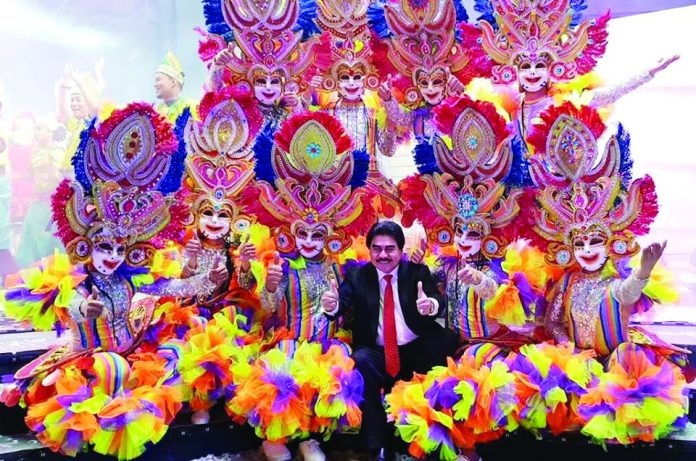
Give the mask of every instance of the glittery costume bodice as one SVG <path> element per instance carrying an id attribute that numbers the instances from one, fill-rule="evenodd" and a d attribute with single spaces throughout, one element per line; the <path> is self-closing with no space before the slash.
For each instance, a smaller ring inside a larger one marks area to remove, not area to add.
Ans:
<path id="1" fill-rule="evenodd" d="M 598 274 L 573 273 L 568 275 L 558 284 L 546 321 L 547 330 L 557 339 L 566 337 L 574 341 L 577 347 L 584 349 L 593 349 L 602 354 L 607 354 L 627 338 L 628 324 L 633 307 L 640 297 L 648 280 L 640 280 L 632 275 L 625 279 Z"/>
<path id="2" fill-rule="evenodd" d="M 475 286 L 461 282 L 458 276 L 459 268 L 455 259 L 445 261 L 441 267 L 435 272 L 435 276 L 439 283 L 444 284 L 445 296 L 447 304 L 447 321 L 448 327 L 457 333 L 461 341 L 473 338 L 480 338 L 489 336 L 495 332 L 497 325 L 485 317 L 485 301 L 493 296 L 498 286 L 494 279 L 494 275 L 487 266 L 482 270 L 484 277 L 479 285 Z"/>
<path id="3" fill-rule="evenodd" d="M 365 150 L 373 155 L 375 150 L 373 145 L 368 145 L 368 137 L 370 129 L 370 111 L 363 103 L 357 104 L 338 101 L 332 110 L 333 115 L 340 120 L 344 128 L 353 141 L 353 148 L 356 150 Z"/>
<path id="4" fill-rule="evenodd" d="M 264 119 L 264 129 L 270 129 L 275 132 L 280 126 L 284 120 L 288 117 L 289 113 L 286 109 L 279 105 L 269 105 L 259 104 L 259 108 L 263 115 Z"/>
<path id="5" fill-rule="evenodd" d="M 73 350 L 91 349 L 99 347 L 108 351 L 124 351 L 130 348 L 134 340 L 147 325 L 136 326 L 137 315 L 133 316 L 133 298 L 135 290 L 130 281 L 117 273 L 107 276 L 93 271 L 89 276 L 90 283 L 81 285 L 77 290 L 70 302 L 69 313 L 73 321 L 71 327 L 73 334 Z M 185 280 L 175 280 L 162 279 L 152 284 L 139 287 L 138 292 L 159 296 L 189 297 L 199 293 L 210 294 L 214 286 L 205 273 Z M 99 317 L 94 319 L 85 319 L 80 310 L 81 305 L 91 293 L 91 285 L 98 289 L 98 300 L 104 304 L 104 309 Z"/>
<path id="6" fill-rule="evenodd" d="M 326 261 L 320 262 L 306 261 L 305 267 L 300 269 L 287 268 L 276 292 L 271 294 L 262 289 L 261 302 L 263 308 L 270 311 L 275 311 L 282 326 L 293 332 L 294 338 L 311 341 L 322 341 L 332 338 L 336 332 L 338 327 L 337 322 L 325 316 L 321 307 L 321 297 L 330 287 L 330 281 L 333 277 L 340 282 L 342 278 L 339 266 L 335 263 Z"/>
<path id="7" fill-rule="evenodd" d="M 388 118 L 392 124 L 401 127 L 410 127 L 415 138 L 424 138 L 429 139 L 437 133 L 432 118 L 432 106 L 427 105 L 423 105 L 411 111 L 405 111 L 393 98 L 385 103 Z"/>

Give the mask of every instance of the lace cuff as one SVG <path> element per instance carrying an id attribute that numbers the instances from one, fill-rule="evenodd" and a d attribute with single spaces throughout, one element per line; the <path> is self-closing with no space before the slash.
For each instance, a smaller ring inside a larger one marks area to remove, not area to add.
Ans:
<path id="1" fill-rule="evenodd" d="M 484 273 L 479 271 L 481 278 L 478 284 L 473 284 L 472 287 L 476 293 L 481 299 L 486 300 L 492 299 L 495 295 L 498 288 L 498 285 L 495 280 L 491 277 Z"/>
<path id="2" fill-rule="evenodd" d="M 73 321 L 79 322 L 86 320 L 80 310 L 80 306 L 86 299 L 83 295 L 79 290 L 75 290 L 71 300 L 68 307 L 68 312 Z"/>
<path id="3" fill-rule="evenodd" d="M 409 114 L 404 111 L 397 102 L 393 96 L 390 100 L 385 102 L 385 106 L 387 113 L 387 119 L 392 123 L 398 126 L 411 126 L 411 120 Z"/>
<path id="4" fill-rule="evenodd" d="M 139 288 L 142 293 L 160 296 L 168 296 L 180 298 L 188 298 L 196 296 L 206 297 L 213 293 L 216 288 L 216 284 L 210 280 L 207 273 L 203 273 L 195 276 L 184 279 L 163 279 L 158 281 L 151 285 L 146 285 Z"/>
<path id="5" fill-rule="evenodd" d="M 272 293 L 266 290 L 265 286 L 261 291 L 260 298 L 260 303 L 264 311 L 271 312 L 276 312 L 277 309 L 280 302 L 281 294 L 282 292 L 280 287 L 277 288 L 275 292 Z"/>
<path id="6" fill-rule="evenodd" d="M 237 271 L 237 279 L 239 287 L 246 290 L 251 290 L 254 286 L 256 281 L 254 276 L 251 270 L 244 271 L 240 267 Z"/>
<path id="7" fill-rule="evenodd" d="M 639 279 L 634 274 L 630 274 L 626 279 L 618 281 L 613 285 L 613 292 L 616 298 L 622 306 L 631 306 L 639 300 L 643 290 L 650 279 Z"/>
<path id="8" fill-rule="evenodd" d="M 647 71 L 615 87 L 598 89 L 593 92 L 591 103 L 591 107 L 604 107 L 614 103 L 623 96 L 633 91 L 653 79 L 655 77 L 648 71 Z"/>

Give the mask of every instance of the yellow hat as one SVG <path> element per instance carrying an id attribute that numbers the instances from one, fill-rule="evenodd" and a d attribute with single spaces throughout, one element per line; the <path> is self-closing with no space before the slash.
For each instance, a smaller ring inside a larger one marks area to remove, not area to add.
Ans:
<path id="1" fill-rule="evenodd" d="M 173 52 L 169 50 L 166 55 L 162 63 L 157 68 L 156 72 L 162 73 L 170 77 L 182 86 L 184 85 L 184 79 L 185 75 L 181 64 L 179 60 Z"/>

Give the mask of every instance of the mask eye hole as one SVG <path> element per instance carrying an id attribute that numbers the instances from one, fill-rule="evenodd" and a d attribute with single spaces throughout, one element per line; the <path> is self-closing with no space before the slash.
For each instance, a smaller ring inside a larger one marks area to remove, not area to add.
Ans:
<path id="1" fill-rule="evenodd" d="M 593 246 L 602 244 L 604 243 L 602 239 L 597 237 L 590 239 L 590 245 L 594 245 Z"/>
<path id="2" fill-rule="evenodd" d="M 212 210 L 207 209 L 202 212 L 202 215 L 206 217 L 211 218 L 213 217 L 213 213 Z"/>

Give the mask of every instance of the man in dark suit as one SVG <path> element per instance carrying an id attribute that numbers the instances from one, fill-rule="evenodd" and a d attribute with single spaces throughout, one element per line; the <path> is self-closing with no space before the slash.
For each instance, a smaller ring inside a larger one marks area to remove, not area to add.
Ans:
<path id="1" fill-rule="evenodd" d="M 345 309 L 352 309 L 353 357 L 357 368 L 364 378 L 364 400 L 361 406 L 363 417 L 361 435 L 365 444 L 378 460 L 393 458 L 393 427 L 388 424 L 381 397 L 381 390 L 388 392 L 396 381 L 411 379 L 413 372 L 424 373 L 437 365 L 445 365 L 447 356 L 453 354 L 457 345 L 456 335 L 440 326 L 435 320 L 438 309 L 446 305 L 427 266 L 402 260 L 405 238 L 400 225 L 390 221 L 381 221 L 370 228 L 367 239 L 371 262 L 347 274 L 339 289 L 333 281 L 332 288 L 322 296 L 322 308 L 329 317 L 340 315 Z"/>

